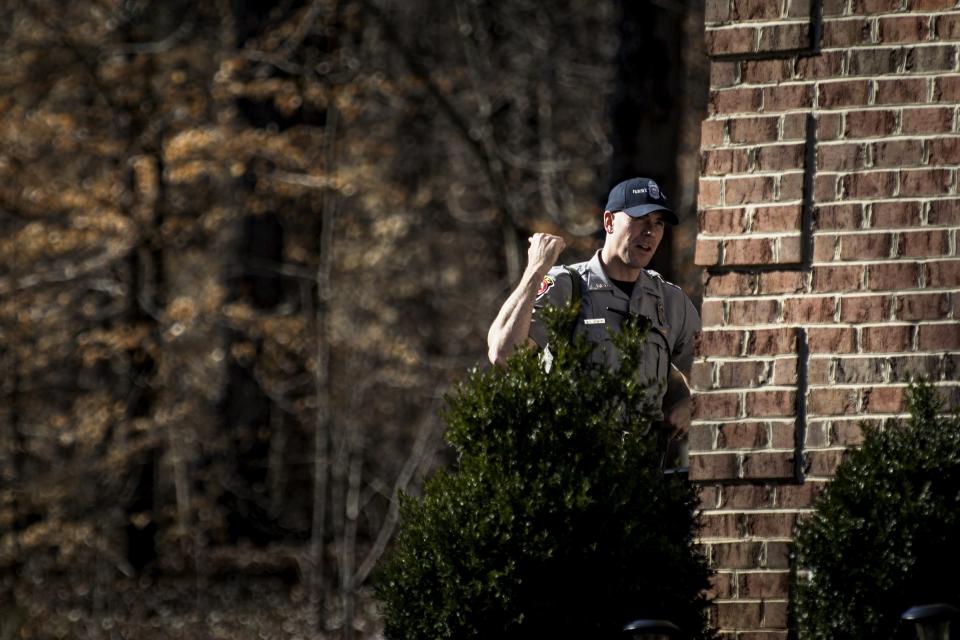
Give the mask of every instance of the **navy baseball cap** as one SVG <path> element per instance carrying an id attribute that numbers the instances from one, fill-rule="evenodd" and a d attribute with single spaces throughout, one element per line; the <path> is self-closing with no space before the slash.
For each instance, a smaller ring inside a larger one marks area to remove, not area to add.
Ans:
<path id="1" fill-rule="evenodd" d="M 667 199 L 655 181 L 647 178 L 637 177 L 620 182 L 610 191 L 605 210 L 612 212 L 622 211 L 634 218 L 642 217 L 655 211 L 663 211 L 664 219 L 674 225 L 680 224 L 678 218 L 668 206 Z"/>

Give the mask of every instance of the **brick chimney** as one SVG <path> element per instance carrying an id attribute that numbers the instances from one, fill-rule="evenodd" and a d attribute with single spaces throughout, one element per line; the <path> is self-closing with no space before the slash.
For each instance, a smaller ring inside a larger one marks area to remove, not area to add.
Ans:
<path id="1" fill-rule="evenodd" d="M 706 39 L 711 62 L 711 111 L 703 126 L 696 263 L 706 268 L 702 334 L 693 374 L 695 416 L 690 437 L 690 476 L 702 487 L 702 545 L 715 569 L 713 622 L 725 638 L 761 640 L 786 638 L 792 623 L 789 606 L 791 574 L 798 570 L 789 552 L 795 528 L 850 447 L 862 442 L 862 425 L 877 426 L 903 418 L 907 381 L 923 375 L 935 381 L 950 406 L 960 406 L 960 262 L 958 258 L 960 122 L 960 1 L 951 0 L 706 0 Z"/>

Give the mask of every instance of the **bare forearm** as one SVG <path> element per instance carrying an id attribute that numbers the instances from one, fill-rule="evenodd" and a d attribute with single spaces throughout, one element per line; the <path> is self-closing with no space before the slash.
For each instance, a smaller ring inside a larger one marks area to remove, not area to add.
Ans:
<path id="1" fill-rule="evenodd" d="M 518 346 L 527 340 L 530 328 L 536 292 L 545 274 L 529 267 L 524 273 L 519 284 L 504 303 L 488 332 L 488 359 L 495 364 L 502 365 Z"/>

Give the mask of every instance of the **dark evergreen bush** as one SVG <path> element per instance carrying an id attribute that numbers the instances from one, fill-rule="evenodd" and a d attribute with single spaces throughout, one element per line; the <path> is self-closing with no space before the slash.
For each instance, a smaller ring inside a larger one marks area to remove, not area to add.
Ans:
<path id="1" fill-rule="evenodd" d="M 851 453 L 817 503 L 811 518 L 801 526 L 797 540 L 802 568 L 812 571 L 810 579 L 799 583 L 797 608 L 800 637 L 805 640 L 864 640 L 897 638 L 899 615 L 912 605 L 939 602 L 960 603 L 960 420 L 957 415 L 944 416 L 933 387 L 923 383 L 909 389 L 910 420 L 905 425 L 867 433 L 862 448 Z"/>
<path id="2" fill-rule="evenodd" d="M 590 362 L 590 344 L 567 339 L 577 312 L 570 306 L 550 313 L 554 360 L 546 371 L 537 353 L 523 348 L 508 361 L 507 369 L 475 370 L 448 400 L 446 437 L 459 456 L 456 470 L 436 473 L 426 485 L 423 499 L 403 498 L 400 533 L 377 583 L 388 637 L 397 640 L 453 639 L 568 638 L 594 639 L 615 636 L 625 623 L 640 617 L 669 618 L 686 629 L 693 638 L 707 638 L 704 591 L 708 586 L 708 568 L 694 546 L 696 493 L 684 479 L 661 472 L 661 449 L 650 426 L 655 411 L 644 395 L 645 387 L 634 373 L 643 348 L 644 331 L 633 325 L 616 338 L 623 355 L 620 373 Z"/>

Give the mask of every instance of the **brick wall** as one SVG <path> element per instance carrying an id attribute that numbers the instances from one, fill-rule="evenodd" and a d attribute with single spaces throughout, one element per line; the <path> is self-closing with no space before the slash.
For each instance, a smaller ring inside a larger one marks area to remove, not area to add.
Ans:
<path id="1" fill-rule="evenodd" d="M 786 638 L 791 624 L 789 594 L 792 532 L 849 448 L 862 440 L 861 424 L 880 425 L 903 416 L 905 383 L 919 375 L 933 377 L 952 406 L 960 406 L 960 261 L 958 257 L 960 134 L 960 2 L 950 0 L 706 0 L 706 39 L 711 61 L 711 113 L 703 125 L 696 263 L 705 267 L 704 326 L 693 371 L 695 417 L 691 432 L 690 477 L 702 484 L 702 544 L 716 570 L 714 621 L 724 637 L 751 640 Z"/>

